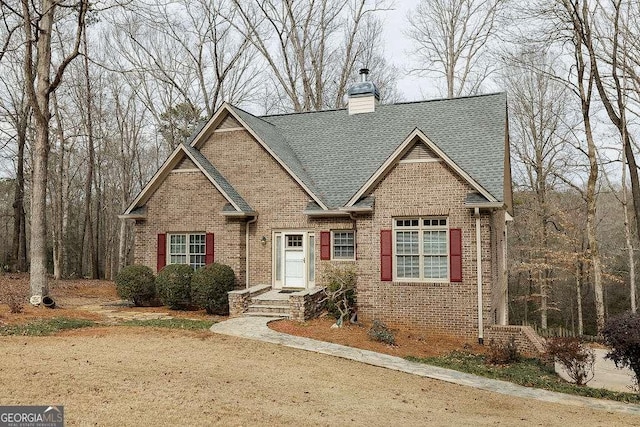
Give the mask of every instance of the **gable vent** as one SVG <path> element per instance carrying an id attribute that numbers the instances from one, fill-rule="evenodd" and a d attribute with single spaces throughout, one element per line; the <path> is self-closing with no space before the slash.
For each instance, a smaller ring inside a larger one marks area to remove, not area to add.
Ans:
<path id="1" fill-rule="evenodd" d="M 242 127 L 242 126 L 239 121 L 234 118 L 231 114 L 227 114 L 226 116 L 218 126 L 215 130 L 220 130 L 236 128 Z"/>
<path id="2" fill-rule="evenodd" d="M 174 168 L 174 170 L 193 169 L 197 169 L 197 167 L 189 158 L 185 156 Z"/>
<path id="3" fill-rule="evenodd" d="M 424 161 L 437 160 L 438 158 L 436 154 L 428 147 L 424 143 L 418 142 L 401 158 L 401 161 Z"/>

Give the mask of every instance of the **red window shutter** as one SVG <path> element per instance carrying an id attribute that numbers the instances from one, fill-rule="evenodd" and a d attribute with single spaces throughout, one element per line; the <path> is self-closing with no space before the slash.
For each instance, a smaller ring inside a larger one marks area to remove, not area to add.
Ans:
<path id="1" fill-rule="evenodd" d="M 461 229 L 458 228 L 449 230 L 450 236 L 450 278 L 451 282 L 462 282 L 462 234 Z"/>
<path id="2" fill-rule="evenodd" d="M 329 260 L 331 256 L 331 237 L 330 232 L 326 231 L 322 231 L 320 234 L 320 260 Z"/>
<path id="3" fill-rule="evenodd" d="M 214 234 L 212 233 L 207 233 L 206 235 L 205 250 L 205 264 L 208 265 L 213 263 L 214 261 L 215 250 L 214 247 Z"/>
<path id="4" fill-rule="evenodd" d="M 157 235 L 157 271 L 160 271 L 166 264 L 166 234 L 162 233 Z"/>
<path id="5" fill-rule="evenodd" d="M 381 281 L 392 281 L 393 277 L 393 269 L 392 265 L 393 247 L 392 230 L 380 230 L 380 249 L 381 271 Z"/>

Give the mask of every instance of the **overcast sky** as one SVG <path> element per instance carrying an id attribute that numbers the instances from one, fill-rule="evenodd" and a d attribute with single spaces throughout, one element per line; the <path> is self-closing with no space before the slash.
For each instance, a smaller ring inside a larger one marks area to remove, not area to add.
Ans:
<path id="1" fill-rule="evenodd" d="M 404 33 L 408 25 L 407 16 L 410 10 L 416 7 L 418 0 L 395 0 L 393 3 L 393 10 L 382 12 L 381 16 L 383 20 L 386 43 L 385 50 L 385 54 L 389 61 L 398 67 L 401 76 L 405 76 L 410 65 L 408 59 L 410 52 L 411 43 Z M 398 83 L 398 87 L 403 94 L 406 101 L 413 101 L 436 96 L 436 92 L 426 90 L 425 78 L 420 78 L 413 76 L 400 79 Z M 371 80 L 375 81 L 375 76 L 371 76 Z"/>

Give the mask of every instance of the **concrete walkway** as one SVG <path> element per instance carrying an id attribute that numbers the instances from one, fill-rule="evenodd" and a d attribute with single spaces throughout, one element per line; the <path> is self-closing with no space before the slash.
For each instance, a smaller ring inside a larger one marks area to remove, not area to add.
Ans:
<path id="1" fill-rule="evenodd" d="M 628 369 L 618 369 L 613 361 L 606 358 L 607 350 L 603 349 L 594 349 L 595 356 L 594 373 L 593 379 L 589 381 L 588 386 L 594 388 L 604 388 L 612 391 L 623 392 L 632 392 L 634 384 L 634 379 L 632 371 Z M 556 362 L 555 369 L 558 374 L 564 379 L 571 382 L 571 380 L 565 369 L 560 364 Z"/>
<path id="2" fill-rule="evenodd" d="M 517 397 L 536 399 L 542 401 L 585 407 L 614 412 L 640 415 L 640 405 L 628 404 L 618 402 L 578 396 L 525 387 L 503 381 L 490 379 L 443 368 L 408 361 L 398 357 L 321 341 L 279 333 L 268 328 L 267 323 L 275 319 L 264 317 L 240 317 L 214 324 L 210 330 L 214 333 L 256 340 L 329 355 L 411 374 Z"/>

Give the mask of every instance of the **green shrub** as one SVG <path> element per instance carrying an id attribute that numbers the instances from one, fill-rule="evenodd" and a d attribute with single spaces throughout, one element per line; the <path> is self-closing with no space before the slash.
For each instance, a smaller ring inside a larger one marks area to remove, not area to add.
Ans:
<path id="1" fill-rule="evenodd" d="M 395 345 L 395 335 L 382 321 L 374 320 L 371 327 L 368 332 L 368 335 L 372 340 L 385 343 L 391 345 Z"/>
<path id="2" fill-rule="evenodd" d="M 228 297 L 227 293 L 235 288 L 235 274 L 231 267 L 227 265 L 217 263 L 213 263 L 195 271 L 192 277 L 191 284 L 191 290 L 192 302 L 201 308 L 205 308 L 208 314 L 228 315 L 229 311 Z"/>
<path id="3" fill-rule="evenodd" d="M 355 266 L 351 265 L 346 267 L 340 267 L 330 266 L 323 276 L 327 284 L 324 290 L 325 296 L 322 301 L 326 302 L 328 312 L 337 319 L 336 325 L 342 326 L 344 320 L 349 318 L 356 310 L 356 287 L 357 275 Z"/>
<path id="4" fill-rule="evenodd" d="M 612 349 L 605 357 L 613 361 L 620 368 L 628 367 L 634 372 L 635 376 L 636 389 L 640 392 L 640 314 L 636 314 L 627 312 L 619 316 L 611 318 L 607 321 L 602 332 L 606 344 Z"/>
<path id="5" fill-rule="evenodd" d="M 150 305 L 156 297 L 155 279 L 153 271 L 149 267 L 141 265 L 131 265 L 123 268 L 116 276 L 115 281 L 118 294 L 121 298 L 133 301 L 136 306 L 141 306 Z"/>
<path id="6" fill-rule="evenodd" d="M 513 335 L 506 341 L 498 341 L 490 340 L 489 345 L 489 353 L 487 357 L 487 362 L 491 364 L 500 365 L 515 363 L 521 360 L 521 358 L 514 335 Z"/>
<path id="7" fill-rule="evenodd" d="M 191 303 L 190 293 L 191 279 L 193 274 L 193 270 L 191 266 L 184 264 L 170 264 L 163 268 L 158 274 L 156 281 L 156 286 L 158 294 L 163 304 L 172 309 L 178 310 L 188 308 Z"/>
<path id="8" fill-rule="evenodd" d="M 578 338 L 552 338 L 547 340 L 546 347 L 547 353 L 563 366 L 571 379 L 579 386 L 587 384 L 593 378 L 594 374 L 595 354 L 593 350 L 587 347 Z"/>

